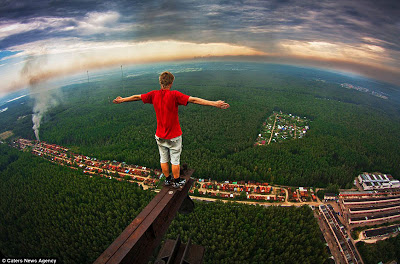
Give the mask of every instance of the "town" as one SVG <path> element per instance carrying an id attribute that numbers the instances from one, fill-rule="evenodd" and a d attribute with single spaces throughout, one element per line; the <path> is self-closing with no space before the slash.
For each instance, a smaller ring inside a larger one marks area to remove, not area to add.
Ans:
<path id="1" fill-rule="evenodd" d="M 386 95 L 380 92 L 378 92 L 371 90 L 370 89 L 358 86 L 347 83 L 342 83 L 341 86 L 347 89 L 353 89 L 362 92 L 366 93 L 370 93 L 370 94 L 379 98 L 381 98 L 387 100 L 389 97 Z"/>

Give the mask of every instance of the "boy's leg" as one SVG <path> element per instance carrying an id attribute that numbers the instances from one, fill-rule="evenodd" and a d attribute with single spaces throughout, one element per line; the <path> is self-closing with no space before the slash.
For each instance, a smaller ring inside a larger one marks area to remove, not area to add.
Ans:
<path id="1" fill-rule="evenodd" d="M 180 157 L 182 150 L 182 138 L 181 136 L 179 137 L 174 139 L 171 143 L 170 154 L 170 158 L 172 166 L 172 171 L 174 178 L 174 180 L 173 187 L 178 188 L 184 185 L 186 181 L 185 179 L 181 178 L 180 177 Z"/>
<path id="2" fill-rule="evenodd" d="M 180 177 L 180 157 L 182 150 L 182 136 L 172 139 L 171 142 L 171 146 L 169 150 L 170 155 L 170 159 L 172 166 L 172 173 L 175 179 Z"/>
<path id="3" fill-rule="evenodd" d="M 165 176 L 165 177 L 169 177 L 170 173 L 169 172 L 169 166 L 168 162 L 164 163 L 159 163 L 161 164 L 161 168 L 163 173 Z"/>
<path id="4" fill-rule="evenodd" d="M 172 164 L 172 173 L 174 177 L 174 179 L 179 178 L 180 176 L 180 166 L 179 164 L 177 165 Z"/>
<path id="5" fill-rule="evenodd" d="M 170 186 L 171 178 L 169 171 L 169 164 L 168 164 L 170 156 L 169 149 L 164 145 L 166 144 L 165 140 L 161 139 L 156 137 L 156 139 L 159 151 L 160 157 L 160 162 L 161 168 L 163 173 L 166 178 L 165 184 Z"/>

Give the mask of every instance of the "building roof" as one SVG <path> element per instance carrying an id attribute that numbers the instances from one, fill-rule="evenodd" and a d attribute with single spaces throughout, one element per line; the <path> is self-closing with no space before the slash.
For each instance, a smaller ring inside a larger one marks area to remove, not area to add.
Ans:
<path id="1" fill-rule="evenodd" d="M 340 192 L 340 195 L 362 195 L 364 194 L 369 195 L 375 193 L 372 191 L 366 191 L 362 192 L 356 191 L 346 191 L 344 192 Z"/>

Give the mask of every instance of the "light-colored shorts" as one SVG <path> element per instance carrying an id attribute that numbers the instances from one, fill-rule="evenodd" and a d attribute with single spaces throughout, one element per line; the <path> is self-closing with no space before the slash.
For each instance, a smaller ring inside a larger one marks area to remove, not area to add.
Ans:
<path id="1" fill-rule="evenodd" d="M 166 163 L 170 161 L 172 165 L 179 165 L 180 163 L 180 157 L 182 150 L 182 135 L 171 139 L 163 139 L 156 136 L 155 137 L 159 149 L 160 159 L 160 163 Z"/>

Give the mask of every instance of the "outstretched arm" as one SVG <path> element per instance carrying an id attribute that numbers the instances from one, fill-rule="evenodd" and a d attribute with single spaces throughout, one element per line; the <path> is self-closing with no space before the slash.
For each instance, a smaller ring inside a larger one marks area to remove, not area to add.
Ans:
<path id="1" fill-rule="evenodd" d="M 212 106 L 215 107 L 222 109 L 226 109 L 230 106 L 229 104 L 224 102 L 225 101 L 218 100 L 220 101 L 211 101 L 200 98 L 194 97 L 189 97 L 188 102 L 191 103 L 208 106 Z"/>
<path id="2" fill-rule="evenodd" d="M 125 102 L 137 101 L 141 100 L 141 95 L 131 95 L 133 96 L 123 98 L 119 96 L 117 98 L 113 100 L 113 103 L 117 104 Z"/>

